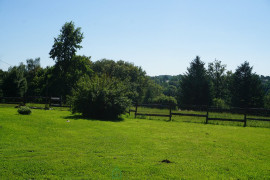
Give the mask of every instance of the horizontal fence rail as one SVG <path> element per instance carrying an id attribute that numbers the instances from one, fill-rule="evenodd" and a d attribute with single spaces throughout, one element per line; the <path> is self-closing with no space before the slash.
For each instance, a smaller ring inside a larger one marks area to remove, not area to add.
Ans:
<path id="1" fill-rule="evenodd" d="M 190 116 L 203 117 L 207 117 L 207 115 L 195 114 L 179 113 L 171 113 L 171 115 L 185 116 Z"/>
<path id="2" fill-rule="evenodd" d="M 245 121 L 244 119 L 236 119 L 222 118 L 208 118 L 208 120 L 215 120 L 228 121 L 242 122 L 246 122 Z"/>
<path id="3" fill-rule="evenodd" d="M 166 117 L 170 117 L 170 115 L 160 114 L 155 114 L 141 113 L 136 113 L 136 115 L 149 116 L 155 116 Z"/>
<path id="4" fill-rule="evenodd" d="M 263 118 L 259 118 L 247 117 L 247 115 L 251 115 L 258 114 L 258 112 L 262 112 L 264 112 L 265 116 L 261 115 L 258 116 L 267 117 L 268 113 L 270 114 L 270 109 L 254 108 L 232 108 L 228 109 L 208 108 L 204 107 L 194 108 L 197 109 L 201 109 L 199 110 L 205 109 L 206 113 L 206 114 L 183 113 L 176 113 L 172 112 L 172 106 L 168 105 L 148 104 L 135 104 L 135 109 L 129 109 L 129 114 L 134 111 L 136 119 L 137 115 L 144 116 L 150 116 L 165 117 L 169 117 L 169 120 L 172 121 L 172 117 L 175 116 L 185 116 L 202 117 L 206 118 L 205 123 L 208 124 L 208 121 L 224 121 L 239 122 L 243 122 L 243 126 L 245 127 L 248 119 L 249 120 L 262 121 L 266 121 L 270 122 L 270 119 Z M 170 109 L 169 110 L 168 114 L 145 113 L 142 113 L 138 112 L 138 107 L 156 107 L 154 108 L 161 107 L 167 107 Z M 213 112 L 222 113 L 224 112 L 229 113 L 236 113 L 241 115 L 242 114 L 243 115 L 243 119 L 239 118 L 231 118 L 209 117 L 209 112 Z M 258 111 L 257 112 L 253 112 L 256 111 Z"/>
<path id="5" fill-rule="evenodd" d="M 22 104 L 30 103 L 47 104 L 49 104 L 50 107 L 72 107 L 69 105 L 64 105 L 63 101 L 61 97 L 52 97 L 32 96 L 28 96 L 24 97 L 0 97 L 0 103 L 11 104 L 19 104 L 24 103 Z"/>
<path id="6" fill-rule="evenodd" d="M 270 119 L 266 119 L 256 118 L 247 118 L 247 120 L 251 120 L 260 121 L 270 121 Z"/>

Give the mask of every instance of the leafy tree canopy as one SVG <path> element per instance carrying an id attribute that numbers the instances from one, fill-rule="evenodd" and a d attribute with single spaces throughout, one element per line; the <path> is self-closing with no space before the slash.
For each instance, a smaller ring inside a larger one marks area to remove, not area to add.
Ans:
<path id="1" fill-rule="evenodd" d="M 9 72 L 4 73 L 2 88 L 3 88 L 3 92 L 4 96 L 9 97 L 23 97 L 25 94 L 27 90 L 27 82 L 25 76 L 26 69 L 25 64 L 24 66 L 22 62 L 19 66 L 10 67 L 8 71 Z"/>
<path id="2" fill-rule="evenodd" d="M 28 72 L 33 71 L 39 68 L 40 68 L 40 58 L 35 58 L 37 59 L 28 59 L 26 60 L 27 64 L 27 66 L 26 67 Z"/>
<path id="3" fill-rule="evenodd" d="M 76 86 L 77 82 L 83 75 L 87 75 L 91 77 L 93 70 L 91 69 L 92 63 L 90 59 L 92 57 L 74 55 L 70 61 L 69 62 L 69 66 L 66 67 L 66 72 L 64 73 L 59 71 L 57 64 L 53 67 L 52 74 L 49 80 L 51 82 L 50 87 L 50 91 L 52 95 L 57 96 L 62 96 L 64 97 L 71 94 L 71 90 Z"/>
<path id="4" fill-rule="evenodd" d="M 134 64 L 127 62 L 121 60 L 116 62 L 112 60 L 102 59 L 102 60 L 94 62 L 92 68 L 94 72 L 100 76 L 104 74 L 108 75 L 107 76 L 116 78 L 124 82 L 128 88 L 129 95 L 128 95 L 130 99 L 135 102 L 139 101 L 139 102 L 143 101 L 145 93 L 148 83 L 149 79 L 146 75 L 146 72 L 141 69 L 143 68 L 134 65 Z"/>
<path id="5" fill-rule="evenodd" d="M 221 64 L 221 61 L 216 60 L 213 62 L 208 64 L 208 74 L 213 84 L 213 91 L 214 98 L 225 99 L 226 87 L 225 87 L 226 69 L 226 65 Z"/>
<path id="6" fill-rule="evenodd" d="M 52 48 L 49 54 L 51 58 L 55 60 L 60 64 L 60 68 L 63 68 L 65 71 L 66 66 L 68 66 L 68 63 L 76 53 L 77 49 L 79 49 L 83 47 L 79 44 L 81 43 L 83 38 L 83 34 L 80 27 L 76 28 L 75 27 L 74 23 L 72 21 L 64 24 L 62 27 L 60 35 L 56 38 L 54 38 L 54 43 Z"/>

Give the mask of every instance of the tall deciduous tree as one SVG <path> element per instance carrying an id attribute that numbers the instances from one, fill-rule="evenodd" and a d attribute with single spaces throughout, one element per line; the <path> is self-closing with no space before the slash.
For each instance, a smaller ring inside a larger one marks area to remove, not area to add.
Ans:
<path id="1" fill-rule="evenodd" d="M 252 67 L 250 67 L 249 63 L 245 61 L 245 62 L 238 67 L 233 75 L 232 80 L 231 88 L 232 100 L 232 106 L 245 108 L 246 107 L 262 107 L 263 105 L 263 89 L 261 81 L 259 77 L 259 76 L 254 73 L 252 73 Z"/>
<path id="2" fill-rule="evenodd" d="M 59 96 L 63 96 L 64 99 L 66 95 L 71 95 L 71 91 L 76 85 L 81 76 L 86 75 L 88 75 L 90 78 L 92 73 L 91 64 L 92 64 L 90 60 L 91 57 L 81 56 L 74 55 L 71 61 L 70 61 L 65 73 L 63 72 L 58 72 L 59 69 L 55 66 L 53 69 L 52 75 L 49 79 L 50 88 L 50 94 L 52 95 Z"/>
<path id="3" fill-rule="evenodd" d="M 56 63 L 60 68 L 61 69 L 65 71 L 68 67 L 69 63 L 74 55 L 76 54 L 77 49 L 79 49 L 83 47 L 79 44 L 81 43 L 83 38 L 83 34 L 80 27 L 76 28 L 75 27 L 74 23 L 72 21 L 64 24 L 62 27 L 60 35 L 56 38 L 54 38 L 54 43 L 52 48 L 49 54 L 52 59 L 56 60 Z"/>
<path id="4" fill-rule="evenodd" d="M 50 57 L 54 59 L 56 63 L 53 70 L 52 78 L 51 79 L 55 82 L 51 82 L 55 89 L 54 94 L 50 94 L 52 95 L 61 96 L 65 97 L 71 93 L 71 91 L 72 87 L 76 84 L 71 77 L 75 75 L 73 73 L 78 72 L 73 68 L 77 68 L 76 64 L 78 59 L 79 61 L 78 62 L 80 65 L 82 61 L 80 61 L 81 58 L 75 57 L 76 53 L 76 51 L 83 47 L 79 44 L 81 43 L 83 38 L 83 34 L 80 27 L 76 28 L 75 27 L 74 23 L 72 21 L 64 24 L 62 27 L 60 35 L 58 37 L 54 39 L 54 43 L 52 48 L 50 52 Z"/>
<path id="5" fill-rule="evenodd" d="M 199 56 L 198 56 L 190 63 L 190 67 L 187 70 L 187 72 L 182 78 L 180 85 L 180 93 L 179 101 L 181 105 L 207 105 L 210 103 L 211 99 L 211 86 L 207 72 L 204 66 L 204 63 L 201 61 Z"/>
<path id="6" fill-rule="evenodd" d="M 42 68 L 40 66 L 40 58 L 36 58 L 34 59 L 27 59 L 26 62 L 26 78 L 28 87 L 27 91 L 27 95 L 30 96 L 40 96 L 40 89 L 37 84 L 37 79 L 38 73 L 39 75 L 41 70 L 42 72 Z"/>
<path id="7" fill-rule="evenodd" d="M 214 98 L 224 99 L 225 98 L 226 86 L 225 82 L 226 74 L 226 65 L 221 64 L 221 61 L 216 60 L 213 62 L 208 64 L 208 74 L 213 84 L 213 94 Z"/>

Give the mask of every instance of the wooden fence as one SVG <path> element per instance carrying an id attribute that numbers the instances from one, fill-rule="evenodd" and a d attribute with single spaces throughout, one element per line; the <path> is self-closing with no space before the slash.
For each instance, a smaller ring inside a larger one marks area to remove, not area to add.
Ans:
<path id="1" fill-rule="evenodd" d="M 25 103 L 23 104 L 30 103 L 48 104 L 49 104 L 50 107 L 70 107 L 70 105 L 64 105 L 63 99 L 60 97 L 51 97 L 33 96 L 29 96 L 27 97 L 0 97 L 0 103 L 11 104 L 16 104 Z"/>
<path id="2" fill-rule="evenodd" d="M 187 116 L 200 117 L 204 117 L 205 119 L 205 123 L 208 124 L 208 121 L 214 120 L 217 121 L 228 121 L 239 122 L 243 122 L 243 126 L 246 127 L 247 121 L 248 120 L 262 121 L 266 121 L 270 122 L 270 117 L 263 119 L 264 118 L 259 118 L 247 117 L 247 115 L 251 114 L 248 112 L 251 112 L 255 110 L 261 111 L 262 110 L 269 112 L 270 112 L 270 109 L 248 108 L 242 109 L 244 108 L 237 108 L 238 110 L 238 114 L 243 115 L 243 119 L 235 118 L 236 119 L 227 118 L 209 117 L 209 112 L 231 112 L 231 111 L 227 109 L 207 108 L 206 109 L 206 114 L 198 114 L 180 113 L 181 112 L 177 113 L 172 112 L 172 110 L 171 106 L 167 105 L 147 104 L 135 104 L 135 109 L 129 109 L 129 116 L 131 112 L 134 112 L 135 114 L 135 118 L 138 116 L 136 115 L 149 116 L 168 117 L 170 122 L 171 120 L 172 122 L 172 116 Z M 169 111 L 168 114 L 158 114 L 142 113 L 138 112 L 138 107 L 141 107 L 139 106 L 146 107 L 158 107 L 156 106 L 168 107 Z M 235 110 L 233 113 L 237 113 Z M 240 110 L 240 114 L 239 112 Z"/>

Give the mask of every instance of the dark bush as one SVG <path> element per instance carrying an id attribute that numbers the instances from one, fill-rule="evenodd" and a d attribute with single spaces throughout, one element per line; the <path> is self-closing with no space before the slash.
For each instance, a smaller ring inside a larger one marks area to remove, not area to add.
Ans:
<path id="1" fill-rule="evenodd" d="M 270 109 L 270 93 L 269 93 L 265 96 L 264 101 L 264 108 Z"/>
<path id="2" fill-rule="evenodd" d="M 130 106 L 131 101 L 127 98 L 127 87 L 119 80 L 114 78 L 110 78 L 104 75 L 100 77 L 96 76 L 91 78 L 91 79 L 87 76 L 82 77 L 79 81 L 76 88 L 72 91 L 73 96 L 71 96 L 72 112 L 75 113 L 77 112 L 82 114 L 85 117 L 101 119 L 116 119 L 121 114 L 125 113 L 126 109 Z"/>
<path id="3" fill-rule="evenodd" d="M 45 104 L 45 105 L 44 109 L 47 110 L 51 109 L 50 108 L 49 104 Z"/>
<path id="4" fill-rule="evenodd" d="M 20 114 L 27 115 L 31 114 L 31 109 L 29 107 L 25 106 L 21 106 L 18 110 L 19 115 Z"/>

